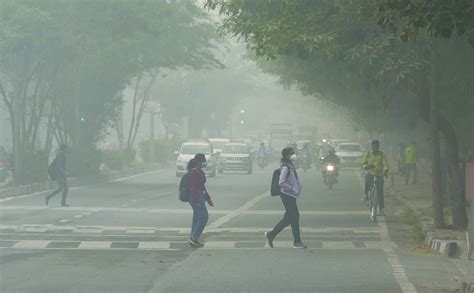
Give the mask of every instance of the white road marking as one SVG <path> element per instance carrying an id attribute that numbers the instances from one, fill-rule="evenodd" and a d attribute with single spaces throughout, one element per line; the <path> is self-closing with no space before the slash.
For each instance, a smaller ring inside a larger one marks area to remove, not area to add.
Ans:
<path id="1" fill-rule="evenodd" d="M 126 177 L 121 178 L 107 182 L 91 184 L 92 185 L 88 185 L 73 187 L 69 188 L 70 192 L 72 190 L 78 190 L 92 186 L 100 184 L 104 184 L 116 182 L 119 182 L 131 179 L 142 176 L 145 176 L 154 173 L 159 173 L 170 169 L 158 169 L 160 170 L 155 170 Z M 0 199 L 0 203 L 16 199 L 25 198 L 48 193 L 54 190 L 55 189 L 50 189 L 52 190 L 46 190 L 33 193 L 19 196 L 4 198 L 5 199 Z"/>
<path id="2" fill-rule="evenodd" d="M 40 240 L 24 240 L 20 241 L 13 246 L 13 248 L 21 248 L 26 249 L 30 248 L 31 249 L 40 248 L 44 248 L 52 241 Z"/>
<path id="3" fill-rule="evenodd" d="M 152 241 L 149 241 L 145 242 L 140 242 L 138 249 L 169 249 L 170 247 L 170 242 L 164 242 Z"/>
<path id="4" fill-rule="evenodd" d="M 209 225 L 208 224 L 208 228 L 218 228 L 220 227 L 232 219 L 236 217 L 241 215 L 244 212 L 248 210 L 258 202 L 268 195 L 268 191 L 250 200 L 236 210 L 218 219 L 214 222 Z"/>
<path id="5" fill-rule="evenodd" d="M 85 249 L 99 249 L 110 248 L 110 246 L 112 242 L 110 241 L 82 241 L 78 248 Z"/>
<path id="6" fill-rule="evenodd" d="M 46 249 L 69 250 L 179 250 L 179 248 L 171 248 L 171 244 L 186 244 L 189 242 L 180 240 L 176 241 L 97 241 L 51 240 L 7 240 L 16 242 L 10 249 Z M 268 245 L 263 241 L 205 241 L 203 249 L 209 250 L 226 249 L 265 249 Z M 336 243 L 333 241 L 320 241 L 318 242 L 308 242 L 308 248 L 316 250 L 358 250 L 371 249 L 366 247 L 356 247 L 352 241 L 343 241 Z M 275 248 L 284 249 L 292 249 L 293 241 L 274 241 Z M 53 245 L 57 243 L 78 243 L 76 247 L 60 247 L 63 245 Z M 404 273 L 394 273 L 395 278 L 403 281 L 406 276 Z M 114 244 L 132 244 L 136 245 L 135 247 L 111 246 Z M 239 248 L 237 244 L 241 244 Z M 51 245 L 51 247 L 46 246 Z"/>
<path id="7" fill-rule="evenodd" d="M 395 253 L 394 248 L 398 247 L 396 243 L 392 242 L 389 236 L 388 228 L 385 222 L 384 218 L 378 217 L 377 224 L 380 230 L 380 235 L 382 242 L 385 246 L 384 251 L 391 266 L 393 272 L 393 276 L 404 293 L 416 293 L 417 291 L 415 287 L 409 280 L 406 274 L 404 266 L 400 263 L 399 256 Z M 360 175 L 355 171 L 356 175 L 359 179 L 362 189 L 364 189 L 364 184 Z M 369 221 L 369 214 L 367 210 L 367 221 Z"/>
<path id="8" fill-rule="evenodd" d="M 58 225 L 46 224 L 40 225 L 36 224 L 32 225 L 28 224 L 23 224 L 19 225 L 0 225 L 0 230 L 10 230 L 23 231 L 27 228 L 39 229 L 48 231 L 65 230 L 69 230 L 73 232 L 86 231 L 97 233 L 103 230 L 107 230 L 120 232 L 129 231 L 146 231 L 147 234 L 151 230 L 158 232 L 166 232 L 189 233 L 190 228 L 186 227 L 168 227 L 146 226 L 94 226 Z M 362 228 L 340 227 L 322 227 L 318 228 L 308 227 L 301 227 L 302 232 L 307 233 L 335 233 L 339 234 L 348 233 L 354 234 L 354 236 L 360 236 L 361 234 L 378 235 L 380 230 L 377 228 Z M 205 233 L 262 233 L 274 227 L 233 227 L 231 228 L 206 228 Z M 64 221 L 68 221 L 66 218 Z"/>

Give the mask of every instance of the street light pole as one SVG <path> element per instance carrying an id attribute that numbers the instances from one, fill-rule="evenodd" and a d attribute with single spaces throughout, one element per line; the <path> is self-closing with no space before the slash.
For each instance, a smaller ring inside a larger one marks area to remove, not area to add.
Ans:
<path id="1" fill-rule="evenodd" d="M 155 131 L 154 130 L 154 115 L 155 113 L 151 111 L 150 114 L 150 161 L 153 162 L 155 161 L 155 144 L 154 139 L 155 141 L 154 135 Z"/>

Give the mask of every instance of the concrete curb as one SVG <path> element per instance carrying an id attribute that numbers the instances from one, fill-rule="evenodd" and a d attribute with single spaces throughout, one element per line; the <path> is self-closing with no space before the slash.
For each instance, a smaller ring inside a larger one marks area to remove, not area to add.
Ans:
<path id="1" fill-rule="evenodd" d="M 97 176 L 93 176 L 78 178 L 70 178 L 68 181 L 70 187 L 76 187 L 109 182 L 123 178 L 155 170 L 158 170 L 159 166 L 157 165 L 147 165 L 116 172 L 105 174 L 101 174 Z M 26 185 L 16 186 L 8 188 L 0 189 L 0 199 L 3 199 L 25 195 L 35 193 L 49 191 L 57 187 L 54 181 L 46 181 L 48 182 L 35 183 Z"/>
<path id="2" fill-rule="evenodd" d="M 429 237 L 426 242 L 427 245 L 434 251 L 447 256 L 448 257 L 452 258 L 456 256 L 458 251 L 458 243 L 455 241 L 446 240 L 434 239 L 433 237 Z"/>
<path id="3" fill-rule="evenodd" d="M 424 215 L 418 208 L 414 206 L 407 200 L 403 196 L 399 195 L 399 191 L 392 188 L 393 193 L 403 204 L 405 206 L 413 210 L 414 214 L 422 228 L 422 232 L 425 238 L 425 242 L 427 246 L 431 248 L 432 251 L 442 254 L 450 258 L 458 257 L 461 252 L 460 247 L 465 247 L 464 243 L 459 243 L 462 241 L 458 241 L 438 239 L 432 236 L 434 233 L 433 222 L 434 224 L 433 218 Z"/>

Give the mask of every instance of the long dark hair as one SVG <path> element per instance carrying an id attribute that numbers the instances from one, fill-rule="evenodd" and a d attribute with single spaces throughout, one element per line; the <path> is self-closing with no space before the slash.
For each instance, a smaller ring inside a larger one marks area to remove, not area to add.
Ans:
<path id="1" fill-rule="evenodd" d="M 290 156 L 294 153 L 294 149 L 291 147 L 285 147 L 282 151 L 282 157 L 281 162 L 285 164 L 288 164 L 293 165 L 292 161 L 290 160 Z"/>
<path id="2" fill-rule="evenodd" d="M 196 165 L 195 159 L 192 159 L 188 162 L 187 167 L 188 172 L 190 172 Z"/>

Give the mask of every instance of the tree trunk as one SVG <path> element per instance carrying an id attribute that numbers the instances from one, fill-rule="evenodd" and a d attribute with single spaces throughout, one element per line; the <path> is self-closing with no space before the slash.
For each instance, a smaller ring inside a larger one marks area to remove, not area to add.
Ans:
<path id="1" fill-rule="evenodd" d="M 442 115 L 438 114 L 439 129 L 443 134 L 446 139 L 446 158 L 448 170 L 450 176 L 452 203 L 451 207 L 453 220 L 453 229 L 463 229 L 467 227 L 468 218 L 467 217 L 465 195 L 463 191 L 463 176 L 460 168 L 458 144 L 458 140 L 454 129 L 451 123 Z"/>
<path id="2" fill-rule="evenodd" d="M 439 56 L 435 44 L 432 49 L 431 60 L 430 97 L 430 113 L 431 135 L 432 157 L 432 180 L 433 202 L 433 210 L 434 224 L 435 228 L 444 228 L 444 219 L 442 202 L 441 181 L 441 163 L 440 150 L 438 116 L 438 102 L 437 81 L 438 83 L 437 65 Z"/>

